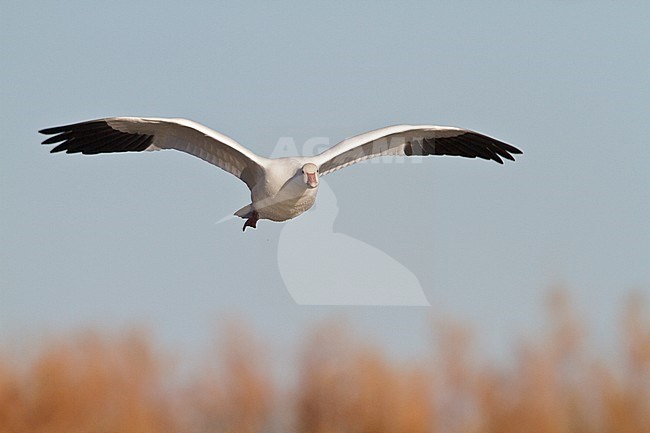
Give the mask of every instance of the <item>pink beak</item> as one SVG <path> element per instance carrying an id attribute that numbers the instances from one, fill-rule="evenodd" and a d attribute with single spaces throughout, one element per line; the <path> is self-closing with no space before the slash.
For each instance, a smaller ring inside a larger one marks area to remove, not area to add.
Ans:
<path id="1" fill-rule="evenodd" d="M 307 175 L 307 182 L 310 187 L 316 187 L 317 185 L 316 173 L 306 173 Z"/>

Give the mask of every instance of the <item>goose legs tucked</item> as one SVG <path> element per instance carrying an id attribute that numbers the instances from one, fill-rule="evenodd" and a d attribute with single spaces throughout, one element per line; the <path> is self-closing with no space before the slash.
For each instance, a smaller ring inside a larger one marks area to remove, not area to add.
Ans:
<path id="1" fill-rule="evenodd" d="M 249 227 L 256 228 L 256 224 L 259 219 L 259 215 L 257 211 L 253 211 L 252 213 L 245 222 L 242 230 L 245 231 L 246 227 Z"/>

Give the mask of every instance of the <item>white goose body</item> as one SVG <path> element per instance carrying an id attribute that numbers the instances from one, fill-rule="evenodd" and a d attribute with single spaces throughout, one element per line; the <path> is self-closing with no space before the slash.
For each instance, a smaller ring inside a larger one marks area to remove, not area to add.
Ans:
<path id="1" fill-rule="evenodd" d="M 248 218 L 248 213 L 257 210 L 259 218 L 280 222 L 296 217 L 312 207 L 316 198 L 318 186 L 311 188 L 303 180 L 301 170 L 305 162 L 297 158 L 279 158 L 270 160 L 269 159 L 261 180 L 251 191 L 251 204 L 244 207 L 234 214 L 243 218 Z"/>
<path id="2" fill-rule="evenodd" d="M 234 214 L 247 220 L 242 228 L 255 227 L 258 220 L 287 221 L 312 208 L 316 198 L 319 177 L 366 159 L 388 155 L 409 157 L 413 156 L 446 155 L 485 159 L 503 163 L 502 158 L 514 160 L 513 154 L 522 154 L 520 150 L 508 144 L 473 131 L 454 127 L 426 125 L 397 125 L 368 132 L 345 140 L 313 157 L 294 157 L 270 159 L 258 155 L 223 134 L 187 119 L 146 118 L 135 117 L 111 117 L 45 129 L 39 132 L 53 136 L 44 140 L 43 144 L 60 143 L 50 151 L 57 152 L 92 154 L 173 149 L 193 155 L 225 170 L 241 179 L 251 191 L 251 202 Z"/>

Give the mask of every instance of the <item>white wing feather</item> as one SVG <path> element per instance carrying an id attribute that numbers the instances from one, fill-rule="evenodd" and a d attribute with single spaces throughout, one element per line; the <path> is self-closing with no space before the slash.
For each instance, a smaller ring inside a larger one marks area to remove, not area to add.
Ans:
<path id="1" fill-rule="evenodd" d="M 324 175 L 364 160 L 376 157 L 393 155 L 406 156 L 449 155 L 488 159 L 503 163 L 501 157 L 514 160 L 511 153 L 517 154 L 522 153 L 519 149 L 485 135 L 469 130 L 455 127 L 428 125 L 396 125 L 367 132 L 344 140 L 317 156 L 315 162 L 320 168 L 320 174 Z"/>
<path id="2" fill-rule="evenodd" d="M 200 158 L 240 178 L 251 188 L 262 175 L 267 159 L 257 155 L 231 138 L 191 120 L 181 119 L 126 117 L 114 117 L 87 121 L 70 125 L 44 129 L 43 134 L 57 134 L 44 141 L 44 144 L 63 142 L 55 147 L 52 152 L 82 153 L 89 154 L 166 149 L 175 149 Z"/>

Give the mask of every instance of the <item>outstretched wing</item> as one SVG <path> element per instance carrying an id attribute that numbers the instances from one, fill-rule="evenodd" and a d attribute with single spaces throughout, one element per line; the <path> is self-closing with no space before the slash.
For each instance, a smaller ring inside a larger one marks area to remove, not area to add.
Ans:
<path id="1" fill-rule="evenodd" d="M 198 123 L 185 119 L 142 118 L 134 117 L 111 117 L 44 129 L 40 133 L 53 136 L 44 140 L 43 144 L 60 143 L 50 151 L 53 153 L 58 152 L 90 154 L 149 151 L 163 149 L 175 149 L 200 158 L 240 178 L 252 189 L 257 179 L 261 177 L 263 170 L 262 165 L 266 159 L 257 155 L 230 138 Z"/>
<path id="2" fill-rule="evenodd" d="M 469 130 L 454 127 L 423 125 L 418 126 L 408 125 L 398 125 L 372 131 L 346 139 L 316 157 L 316 163 L 320 168 L 320 174 L 324 175 L 345 167 L 370 158 L 392 155 L 403 156 L 447 155 L 492 160 L 502 164 L 502 158 L 514 160 L 513 154 L 522 154 L 520 150 L 508 144 L 482 134 Z"/>

